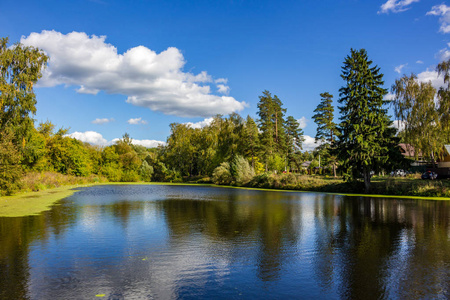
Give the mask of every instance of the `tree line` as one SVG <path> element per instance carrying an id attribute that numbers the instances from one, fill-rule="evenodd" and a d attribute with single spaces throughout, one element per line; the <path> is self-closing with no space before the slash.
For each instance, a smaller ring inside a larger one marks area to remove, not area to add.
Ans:
<path id="1" fill-rule="evenodd" d="M 7 195 L 20 188 L 20 178 L 27 172 L 51 171 L 78 176 L 93 174 L 106 177 L 110 181 L 181 181 L 185 178 L 208 177 L 215 183 L 230 184 L 246 184 L 257 174 L 268 172 L 300 172 L 304 161 L 320 155 L 323 166 L 327 167 L 335 177 L 338 171 L 346 181 L 363 181 L 367 192 L 370 188 L 370 179 L 373 172 L 389 171 L 404 162 L 397 144 L 402 141 L 411 144 L 433 160 L 441 154 L 442 142 L 449 142 L 449 129 L 450 61 L 439 64 L 438 70 L 447 85 L 436 92 L 430 83 L 419 83 L 415 75 L 405 76 L 395 82 L 392 88 L 395 98 L 392 102 L 385 99 L 386 91 L 380 67 L 373 65 L 364 49 L 351 51 L 344 61 L 341 76 L 345 84 L 339 91 L 339 124 L 335 123 L 333 96 L 327 92 L 320 94 L 321 100 L 312 119 L 318 124 L 316 140 L 320 145 L 313 153 L 302 151 L 303 132 L 294 116 L 286 116 L 287 111 L 279 97 L 266 90 L 259 96 L 257 118 L 243 117 L 236 113 L 226 116 L 216 115 L 210 124 L 201 128 L 194 128 L 188 124 L 173 123 L 166 145 L 155 148 L 147 148 L 134 144 L 128 133 L 112 145 L 104 147 L 94 146 L 69 137 L 66 129 L 55 130 L 55 125 L 48 121 L 35 126 L 32 116 L 36 113 L 36 98 L 32 87 L 41 76 L 49 58 L 39 49 L 18 44 L 8 48 L 8 38 L 2 38 L 0 45 L 0 190 Z M 388 112 L 388 105 L 394 106 L 395 116 L 406 124 L 405 129 L 398 135 Z M 420 116 L 425 110 L 426 118 Z M 433 102 L 437 94 L 438 101 Z"/>

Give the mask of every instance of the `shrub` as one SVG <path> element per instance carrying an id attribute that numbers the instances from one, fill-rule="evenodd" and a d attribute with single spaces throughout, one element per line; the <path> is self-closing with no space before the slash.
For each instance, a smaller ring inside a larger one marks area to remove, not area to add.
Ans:
<path id="1" fill-rule="evenodd" d="M 175 183 L 179 183 L 183 182 L 181 174 L 182 173 L 173 169 L 171 170 L 167 169 L 166 172 L 165 181 L 167 181 Z"/>
<path id="2" fill-rule="evenodd" d="M 140 175 L 142 180 L 150 183 L 153 172 L 154 172 L 153 167 L 148 164 L 147 161 L 143 160 L 139 170 L 139 175 Z"/>
<path id="3" fill-rule="evenodd" d="M 137 171 L 131 170 L 129 170 L 122 173 L 121 181 L 124 182 L 135 182 L 139 181 L 139 173 L 138 175 Z"/>
<path id="4" fill-rule="evenodd" d="M 16 191 L 19 187 L 19 180 L 23 172 L 22 167 L 18 162 L 23 158 L 18 149 L 13 143 L 12 138 L 12 134 L 8 130 L 4 130 L 6 131 L 0 133 L 0 195 L 4 194 L 9 195 Z"/>
<path id="5" fill-rule="evenodd" d="M 230 184 L 233 180 L 230 170 L 230 164 L 227 162 L 223 162 L 218 167 L 214 169 L 213 173 L 212 178 L 213 183 L 218 184 L 223 184 L 225 185 Z"/>
<path id="6" fill-rule="evenodd" d="M 235 182 L 239 185 L 245 184 L 249 182 L 255 175 L 254 171 L 251 167 L 248 162 L 244 157 L 240 156 L 236 156 L 230 166 L 230 170 L 229 170 Z"/>
<path id="7" fill-rule="evenodd" d="M 107 165 L 102 167 L 101 170 L 101 174 L 102 174 L 107 177 L 108 180 L 112 182 L 117 182 L 121 181 L 122 175 L 122 169 L 117 165 L 113 164 L 109 164 Z"/>

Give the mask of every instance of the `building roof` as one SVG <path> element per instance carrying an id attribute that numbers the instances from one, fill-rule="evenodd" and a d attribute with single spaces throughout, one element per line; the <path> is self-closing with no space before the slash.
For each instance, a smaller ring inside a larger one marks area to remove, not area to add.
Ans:
<path id="1" fill-rule="evenodd" d="M 446 150 L 447 151 L 447 155 L 450 155 L 450 145 L 444 145 L 444 147 Z"/>
<path id="2" fill-rule="evenodd" d="M 302 163 L 301 166 L 307 168 L 310 166 L 311 162 L 312 161 L 306 161 Z"/>
<path id="3" fill-rule="evenodd" d="M 412 145 L 403 143 L 401 143 L 400 145 L 399 143 L 400 150 L 403 156 L 413 158 L 411 157 L 415 157 L 415 149 Z M 422 155 L 421 151 L 418 152 L 418 157 L 421 157 Z"/>

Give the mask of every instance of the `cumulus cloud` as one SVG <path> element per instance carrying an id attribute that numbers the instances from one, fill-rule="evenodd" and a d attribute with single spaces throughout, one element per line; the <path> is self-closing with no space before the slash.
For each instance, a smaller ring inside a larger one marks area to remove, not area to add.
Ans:
<path id="1" fill-rule="evenodd" d="M 391 12 L 396 13 L 402 12 L 408 10 L 410 5 L 415 2 L 419 2 L 421 0 L 388 0 L 387 2 L 381 5 L 380 10 L 378 13 L 387 13 Z"/>
<path id="2" fill-rule="evenodd" d="M 66 135 L 68 136 L 76 139 L 93 145 L 106 146 L 110 144 L 107 140 L 103 138 L 103 137 L 100 133 L 92 131 L 87 131 L 85 132 L 76 132 Z"/>
<path id="3" fill-rule="evenodd" d="M 202 128 L 206 126 L 208 126 L 212 123 L 213 119 L 214 118 L 208 118 L 201 121 L 194 123 L 191 122 L 183 123 L 189 126 L 194 129 L 198 129 Z"/>
<path id="4" fill-rule="evenodd" d="M 45 51 L 50 57 L 48 68 L 44 71 L 43 76 L 39 81 L 39 85 L 43 87 L 62 85 L 78 87 L 77 93 L 97 94 L 100 90 L 110 94 L 119 94 L 127 96 L 127 103 L 172 115 L 193 117 L 198 116 L 208 117 L 218 114 L 226 115 L 232 112 L 240 111 L 248 105 L 244 102 L 240 102 L 232 97 L 214 95 L 209 84 L 225 84 L 228 80 L 221 78 L 215 80 L 205 71 L 198 74 L 182 71 L 186 62 L 180 50 L 172 46 L 159 54 L 145 46 L 139 46 L 129 49 L 123 54 L 119 54 L 116 47 L 105 42 L 107 36 L 89 36 L 83 32 L 75 32 L 64 34 L 54 31 L 43 31 L 39 33 L 32 33 L 27 37 L 21 37 L 21 44 L 35 46 Z"/>
<path id="5" fill-rule="evenodd" d="M 420 60 L 417 60 L 416 63 L 419 64 L 423 64 L 424 62 Z"/>
<path id="6" fill-rule="evenodd" d="M 95 124 L 99 124 L 99 125 L 108 123 L 113 122 L 116 120 L 113 118 L 98 118 L 94 120 L 90 123 Z"/>
<path id="7" fill-rule="evenodd" d="M 217 86 L 218 92 L 224 94 L 228 95 L 230 89 L 229 86 L 227 86 L 223 84 L 218 84 Z"/>
<path id="8" fill-rule="evenodd" d="M 437 58 L 441 61 L 445 61 L 449 59 L 450 57 L 450 51 L 447 47 L 450 47 L 450 43 L 447 43 L 447 46 L 446 48 L 440 50 L 436 55 Z"/>
<path id="9" fill-rule="evenodd" d="M 311 151 L 315 149 L 317 147 L 321 145 L 321 143 L 319 140 L 316 144 L 315 139 L 315 138 L 308 135 L 304 135 L 304 142 L 302 143 L 302 147 L 304 151 Z"/>
<path id="10" fill-rule="evenodd" d="M 153 140 L 146 140 L 148 139 L 142 140 L 137 140 L 133 139 L 132 142 L 132 144 L 136 145 L 140 145 L 145 147 L 148 148 L 155 148 L 161 145 L 165 145 L 166 143 L 161 141 Z"/>
<path id="11" fill-rule="evenodd" d="M 401 73 L 403 68 L 407 66 L 409 64 L 405 63 L 407 64 L 398 65 L 400 66 L 395 67 L 395 72 L 399 73 L 399 74 Z"/>
<path id="12" fill-rule="evenodd" d="M 419 82 L 431 82 L 432 86 L 436 88 L 437 89 L 444 86 L 443 76 L 439 76 L 437 71 L 427 69 L 427 70 L 420 73 L 417 76 Z"/>
<path id="13" fill-rule="evenodd" d="M 395 95 L 391 93 L 389 93 L 385 95 L 384 98 L 385 101 L 391 101 L 395 99 Z"/>
<path id="14" fill-rule="evenodd" d="M 221 83 L 226 84 L 228 83 L 228 79 L 224 78 L 219 78 L 215 80 L 216 85 L 217 84 Z"/>
<path id="15" fill-rule="evenodd" d="M 104 146 L 108 146 L 113 144 L 119 140 L 119 138 L 116 138 L 110 141 L 106 140 L 100 133 L 93 131 L 87 131 L 85 132 L 76 132 L 66 135 L 70 137 L 93 145 Z M 161 141 L 151 140 L 140 140 L 132 139 L 132 144 L 137 145 L 141 145 L 148 148 L 152 148 L 156 147 L 160 145 L 165 145 L 166 143 Z"/>
<path id="16" fill-rule="evenodd" d="M 440 27 L 440 31 L 444 33 L 449 33 L 450 31 L 450 7 L 445 5 L 446 4 L 440 4 L 442 5 L 437 5 L 433 6 L 431 11 L 427 12 L 426 15 L 429 15 L 440 16 L 439 21 L 441 26 Z"/>
<path id="17" fill-rule="evenodd" d="M 304 117 L 302 117 L 296 121 L 299 123 L 299 127 L 302 129 L 306 128 L 307 127 L 307 123 L 309 122 L 308 118 L 307 120 L 306 117 L 302 116 Z"/>
<path id="18" fill-rule="evenodd" d="M 128 124 L 135 125 L 144 124 L 148 124 L 148 122 L 144 120 L 143 121 L 141 117 L 137 118 L 132 118 L 127 121 Z"/>
<path id="19" fill-rule="evenodd" d="M 399 132 L 404 130 L 405 128 L 405 123 L 407 122 L 400 120 L 394 120 L 393 123 L 393 127 L 397 129 Z"/>

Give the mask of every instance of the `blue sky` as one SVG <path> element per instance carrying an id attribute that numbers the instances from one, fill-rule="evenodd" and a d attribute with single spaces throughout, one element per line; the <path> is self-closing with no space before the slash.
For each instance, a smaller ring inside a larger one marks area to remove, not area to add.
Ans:
<path id="1" fill-rule="evenodd" d="M 37 122 L 49 120 L 59 127 L 69 127 L 73 136 L 85 141 L 105 145 L 128 132 L 135 141 L 148 146 L 165 140 L 170 133 L 169 124 L 173 122 L 207 124 L 209 118 L 218 113 L 225 115 L 233 111 L 256 118 L 258 97 L 265 89 L 277 95 L 283 102 L 288 114 L 302 121 L 305 134 L 312 138 L 315 134 L 316 127 L 311 118 L 320 98 L 319 94 L 326 91 L 334 95 L 336 106 L 339 88 L 344 84 L 340 76 L 342 63 L 352 48 L 366 48 L 369 56 L 385 75 L 385 87 L 389 88 L 402 74 L 417 73 L 420 80 L 431 80 L 436 87 L 442 84 L 435 71 L 435 67 L 441 60 L 450 58 L 450 10 L 445 1 L 423 0 L 390 0 L 376 1 L 354 0 L 304 1 L 246 1 L 242 0 L 214 1 L 121 1 L 95 0 L 53 1 L 18 1 L 2 0 L 0 4 L 0 37 L 10 37 L 10 42 L 18 42 L 39 47 L 50 55 L 50 63 L 36 90 L 38 104 L 36 117 Z M 305 147 L 310 150 L 312 139 L 307 138 Z"/>

